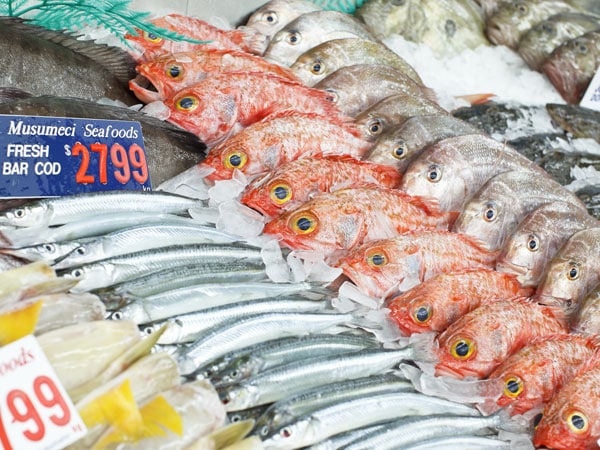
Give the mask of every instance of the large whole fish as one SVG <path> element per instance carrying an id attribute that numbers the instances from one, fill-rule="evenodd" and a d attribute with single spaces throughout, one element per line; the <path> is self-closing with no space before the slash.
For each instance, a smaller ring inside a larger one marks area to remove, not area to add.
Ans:
<path id="1" fill-rule="evenodd" d="M 0 86 L 18 88 L 36 95 L 48 95 L 77 97 L 91 101 L 96 101 L 104 97 L 123 102 L 129 105 L 137 103 L 127 88 L 128 81 L 135 76 L 133 61 L 129 55 L 120 49 L 97 44 L 91 41 L 83 41 L 70 34 L 53 31 L 33 25 L 13 17 L 0 17 L 0 27 L 2 34 L 0 41 L 0 66 L 4 68 L 0 72 Z"/>
<path id="2" fill-rule="evenodd" d="M 167 107 L 168 120 L 200 137 L 209 146 L 213 146 L 245 127 L 275 113 L 288 110 L 332 116 L 341 116 L 332 101 L 329 93 L 304 86 L 297 82 L 292 82 L 286 79 L 268 74 L 249 72 L 238 72 L 211 76 L 199 83 L 183 90 L 165 100 L 163 105 Z"/>
<path id="3" fill-rule="evenodd" d="M 355 15 L 364 21 L 372 32 L 381 39 L 388 37 L 392 34 L 399 34 L 408 40 L 425 44 L 441 55 L 458 53 L 465 49 L 477 47 L 488 43 L 483 34 L 484 25 L 482 16 L 478 7 L 473 0 L 419 0 L 396 1 L 384 0 L 371 0 L 359 9 Z"/>
<path id="4" fill-rule="evenodd" d="M 455 213 L 442 213 L 421 199 L 409 196 L 397 190 L 375 188 L 348 188 L 329 193 L 322 193 L 300 206 L 290 210 L 266 224 L 264 230 L 266 234 L 278 235 L 283 244 L 293 249 L 308 249 L 317 250 L 331 256 L 336 250 L 347 250 L 365 241 L 393 236 L 413 229 L 437 228 L 446 229 L 456 215 Z"/>
<path id="5" fill-rule="evenodd" d="M 298 57 L 308 50 L 326 41 L 343 38 L 358 38 L 377 41 L 373 34 L 358 20 L 349 15 L 335 11 L 316 11 L 303 14 L 288 24 L 275 34 L 265 52 L 264 57 L 269 60 L 288 67 L 292 65 Z"/>
<path id="6" fill-rule="evenodd" d="M 590 138 L 595 140 L 600 143 L 600 112 L 590 109 L 575 105 L 547 104 L 546 107 L 550 115 L 555 122 L 565 130 L 579 138 Z"/>
<path id="7" fill-rule="evenodd" d="M 401 71 L 415 81 L 420 83 L 421 79 L 415 70 L 402 58 L 383 44 L 369 40 L 357 38 L 346 38 L 329 40 L 303 53 L 290 67 L 293 72 L 308 85 L 312 86 L 330 74 L 343 67 L 356 64 L 378 64 L 393 67 Z"/>
<path id="8" fill-rule="evenodd" d="M 492 269 L 495 265 L 497 254 L 480 248 L 476 240 L 460 234 L 445 231 L 417 230 L 393 238 L 372 240 L 353 248 L 341 258 L 338 264 L 345 274 L 366 294 L 376 297 L 385 297 L 399 290 L 403 291 L 416 285 L 422 281 L 440 273 L 473 268 L 483 268 Z"/>
<path id="9" fill-rule="evenodd" d="M 65 93 L 68 97 L 41 96 L 22 99 L 11 102 L 0 104 L 0 114 L 87 118 L 92 119 L 119 120 L 137 122 L 141 124 L 147 158 L 149 172 L 152 183 L 157 185 L 185 170 L 202 160 L 206 146 L 196 136 L 168 123 L 131 109 L 99 104 L 86 100 L 71 97 L 75 93 Z"/>
<path id="10" fill-rule="evenodd" d="M 430 331 L 442 331 L 459 318 L 468 312 L 487 302 L 516 297 L 527 296 L 531 293 L 531 289 L 524 289 L 514 276 L 487 269 L 468 269 L 461 271 L 455 271 L 439 274 L 426 280 L 409 290 L 390 299 L 387 303 L 387 307 L 390 311 L 389 315 L 395 321 L 402 332 L 407 335 Z"/>
<path id="11" fill-rule="evenodd" d="M 320 192 L 329 192 L 347 187 L 354 187 L 374 185 L 390 188 L 397 188 L 400 182 L 401 175 L 395 168 L 378 164 L 365 162 L 348 157 L 329 156 L 318 158 L 302 158 L 285 164 L 250 183 L 242 197 L 241 202 L 267 216 L 273 217 L 289 209 L 307 201 L 314 195 Z"/>
<path id="12" fill-rule="evenodd" d="M 577 205 L 563 202 L 552 202 L 541 206 L 533 211 L 522 221 L 506 243 L 498 258 L 496 269 L 502 272 L 514 274 L 524 286 L 537 286 L 544 273 L 546 266 L 569 237 L 576 232 L 583 229 L 598 226 L 599 222 L 593 218 L 584 210 Z"/>
<path id="13" fill-rule="evenodd" d="M 553 51 L 552 55 L 542 64 L 542 69 L 566 101 L 570 103 L 576 103 L 581 99 L 600 64 L 600 31 L 592 31 L 566 42 Z"/>

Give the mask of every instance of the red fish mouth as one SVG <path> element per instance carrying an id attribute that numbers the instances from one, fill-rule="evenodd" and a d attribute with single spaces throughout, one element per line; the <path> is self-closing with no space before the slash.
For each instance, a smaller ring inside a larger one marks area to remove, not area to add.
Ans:
<path id="1" fill-rule="evenodd" d="M 265 224 L 263 231 L 264 234 L 268 234 L 279 240 L 280 243 L 283 244 L 289 248 L 295 250 L 313 250 L 313 248 L 309 246 L 302 242 L 302 240 L 295 237 L 286 233 L 281 233 L 278 229 L 281 225 L 279 220 L 275 219 Z"/>
<path id="2" fill-rule="evenodd" d="M 572 65 L 565 61 L 551 60 L 545 62 L 542 66 L 543 71 L 564 99 L 569 103 L 578 103 L 580 94 L 576 87 L 576 70 Z"/>
<path id="3" fill-rule="evenodd" d="M 163 96 L 160 89 L 156 85 L 143 75 L 139 74 L 137 77 L 129 81 L 129 87 L 133 92 L 137 98 L 141 101 L 145 103 L 149 103 L 162 100 Z"/>
<path id="4" fill-rule="evenodd" d="M 448 376 L 457 379 L 461 379 L 469 377 L 473 377 L 478 379 L 482 379 L 482 374 L 476 370 L 470 368 L 466 366 L 459 368 L 455 368 L 442 362 L 441 362 L 436 365 L 435 372 L 436 376 Z"/>

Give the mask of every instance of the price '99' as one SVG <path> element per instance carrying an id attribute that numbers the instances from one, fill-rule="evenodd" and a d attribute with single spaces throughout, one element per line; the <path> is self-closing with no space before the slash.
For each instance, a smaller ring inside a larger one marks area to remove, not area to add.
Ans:
<path id="1" fill-rule="evenodd" d="M 109 157 L 112 164 L 116 169 L 112 174 L 117 181 L 122 184 L 126 184 L 130 181 L 132 176 L 135 181 L 141 184 L 145 183 L 148 179 L 148 171 L 146 157 L 143 149 L 137 144 L 132 144 L 127 151 L 122 145 L 116 143 L 112 145 L 109 152 L 107 145 L 98 143 L 91 144 L 89 149 L 84 145 L 78 142 L 72 147 L 71 154 L 74 156 L 81 156 L 81 163 L 76 174 L 76 182 L 80 184 L 93 184 L 96 180 L 95 176 L 88 173 L 91 159 L 90 151 L 99 154 L 98 163 L 98 176 L 101 184 L 108 184 L 108 173 L 107 162 Z"/>

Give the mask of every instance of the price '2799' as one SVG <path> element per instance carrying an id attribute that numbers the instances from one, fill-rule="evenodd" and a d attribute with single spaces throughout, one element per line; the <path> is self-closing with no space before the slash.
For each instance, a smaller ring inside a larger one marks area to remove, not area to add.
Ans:
<path id="1" fill-rule="evenodd" d="M 79 184 L 91 184 L 96 181 L 96 177 L 89 173 L 91 157 L 90 151 L 98 154 L 98 177 L 101 184 L 108 184 L 108 157 L 116 169 L 112 172 L 114 177 L 120 184 L 126 184 L 133 178 L 137 183 L 144 184 L 148 179 L 148 171 L 146 158 L 144 150 L 137 144 L 132 144 L 127 151 L 122 145 L 117 143 L 113 144 L 109 150 L 106 144 L 97 143 L 91 144 L 89 149 L 84 145 L 78 142 L 72 147 L 71 154 L 74 156 L 81 156 L 81 162 L 78 170 L 76 174 L 76 182 Z"/>

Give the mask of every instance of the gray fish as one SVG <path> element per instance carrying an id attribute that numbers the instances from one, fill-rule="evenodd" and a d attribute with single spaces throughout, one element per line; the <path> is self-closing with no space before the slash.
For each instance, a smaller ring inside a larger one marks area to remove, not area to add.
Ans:
<path id="1" fill-rule="evenodd" d="M 0 105 L 0 114 L 87 118 L 94 119 L 118 120 L 139 122 L 141 126 L 151 183 L 156 186 L 200 162 L 205 154 L 206 146 L 194 135 L 182 129 L 144 113 L 127 108 L 99 104 L 88 100 L 66 97 L 74 94 L 64 94 L 65 97 L 42 96 L 23 99 Z"/>
<path id="2" fill-rule="evenodd" d="M 545 175 L 532 176 L 532 172 L 524 171 L 513 171 L 501 173 L 490 179 L 469 201 L 455 223 L 452 230 L 459 233 L 463 233 L 479 239 L 484 247 L 491 251 L 500 250 L 505 244 L 508 238 L 527 214 L 543 204 L 558 201 L 563 201 L 585 208 L 584 204 L 572 193 L 568 191 L 555 181 Z"/>
<path id="3" fill-rule="evenodd" d="M 514 274 L 523 286 L 537 286 L 544 273 L 546 266 L 570 236 L 579 230 L 599 226 L 600 222 L 590 216 L 587 212 L 576 205 L 563 202 L 553 202 L 538 207 L 525 218 L 511 235 L 502 249 L 498 257 L 496 271 Z"/>
<path id="4" fill-rule="evenodd" d="M 537 24 L 527 31 L 522 37 L 518 45 L 517 51 L 529 66 L 529 67 L 540 72 L 542 63 L 549 57 L 553 50 L 566 41 L 577 37 L 589 31 L 600 29 L 600 17 L 576 12 L 557 14 Z"/>
<path id="5" fill-rule="evenodd" d="M 2 34 L 0 41 L 0 66 L 4 68 L 0 74 L 0 86 L 18 88 L 37 95 L 71 96 L 93 101 L 104 97 L 132 105 L 138 103 L 127 87 L 128 80 L 135 77 L 135 61 L 124 51 L 118 48 L 97 44 L 92 41 L 78 40 L 76 35 L 49 30 L 14 17 L 0 17 L 0 27 Z"/>
<path id="6" fill-rule="evenodd" d="M 399 172 L 403 173 L 412 161 L 416 159 L 427 146 L 443 139 L 455 136 L 479 133 L 479 129 L 462 120 L 449 115 L 425 115 L 408 118 L 404 123 L 380 135 L 372 149 L 362 158 L 375 163 L 390 165 L 397 168 Z"/>
<path id="7" fill-rule="evenodd" d="M 292 449 L 311 445 L 330 436 L 352 429 L 368 425 L 380 423 L 406 416 L 439 414 L 448 415 L 481 416 L 477 410 L 469 406 L 418 393 L 404 392 L 385 393 L 359 398 L 328 406 L 301 417 L 294 422 L 285 425 L 265 439 L 263 443 L 266 450 L 279 449 Z"/>
<path id="8" fill-rule="evenodd" d="M 289 23 L 305 13 L 321 10 L 321 8 L 313 2 L 306 0 L 271 0 L 255 11 L 248 19 L 245 26 L 256 30 L 266 37 L 265 43 L 265 47 L 262 52 L 263 54 L 274 35 Z"/>
<path id="9" fill-rule="evenodd" d="M 402 124 L 408 119 L 412 117 L 424 115 L 448 115 L 449 113 L 436 103 L 431 101 L 428 101 L 403 94 L 395 94 L 382 100 L 355 117 L 355 122 L 366 140 L 373 142 L 382 134 L 393 128 Z"/>
<path id="10" fill-rule="evenodd" d="M 253 433 L 264 438 L 282 426 L 295 420 L 299 417 L 327 406 L 348 400 L 386 392 L 405 392 L 414 391 L 411 383 L 396 372 L 379 375 L 375 375 L 342 381 L 326 383 L 293 395 L 289 395 L 274 403 L 256 421 Z"/>
<path id="11" fill-rule="evenodd" d="M 332 93 L 333 101 L 343 114 L 352 118 L 378 102 L 392 95 L 401 94 L 425 100 L 436 101 L 435 93 L 430 89 L 415 81 L 400 70 L 389 66 L 370 64 L 358 64 L 340 68 L 317 83 L 314 87 Z"/>
<path id="12" fill-rule="evenodd" d="M 484 35 L 484 22 L 479 8 L 473 0 L 407 0 L 403 1 L 391 0 L 372 0 L 367 2 L 356 12 L 356 16 L 366 23 L 368 27 L 378 38 L 382 39 L 394 34 L 400 34 L 407 40 L 428 45 L 433 51 L 440 55 L 454 54 L 466 49 L 489 44 Z"/>
<path id="13" fill-rule="evenodd" d="M 421 79 L 413 67 L 397 54 L 381 43 L 358 38 L 342 38 L 329 40 L 303 53 L 290 67 L 298 77 L 308 85 L 313 86 L 330 74 L 343 67 L 356 64 L 378 64 L 393 67 L 401 71 L 415 81 L 421 84 Z"/>
<path id="14" fill-rule="evenodd" d="M 595 0 L 514 0 L 506 2 L 500 6 L 494 15 L 489 18 L 486 23 L 486 34 L 491 41 L 498 45 L 505 45 L 511 48 L 516 49 L 520 40 L 526 31 L 535 25 L 559 13 L 587 11 L 593 13 L 600 13 L 600 8 Z M 584 8 L 589 5 L 589 9 Z"/>
<path id="15" fill-rule="evenodd" d="M 301 55 L 308 50 L 328 40 L 344 38 L 360 38 L 374 41 L 378 41 L 359 20 L 347 14 L 335 11 L 316 11 L 303 14 L 275 34 L 264 54 L 266 59 L 287 67 L 291 66 L 297 59 Z"/>
<path id="16" fill-rule="evenodd" d="M 406 170 L 401 181 L 401 188 L 410 195 L 431 198 L 438 201 L 441 211 L 461 211 L 470 198 L 491 178 L 500 173 L 515 170 L 529 171 L 535 178 L 548 176 L 539 166 L 510 147 L 483 134 L 475 134 L 452 137 L 441 140 L 428 147 L 410 165 Z"/>
<path id="17" fill-rule="evenodd" d="M 579 106 L 573 105 L 547 104 L 546 107 L 553 120 L 562 128 L 576 137 L 581 138 L 590 138 L 595 140 L 600 143 L 600 112 Z"/>
<path id="18" fill-rule="evenodd" d="M 592 336 L 600 334 L 600 285 L 598 285 L 589 292 L 586 295 L 580 303 L 578 311 L 573 317 L 571 323 L 571 328 L 573 332 L 586 335 Z"/>
<path id="19" fill-rule="evenodd" d="M 600 275 L 596 269 L 596 265 L 600 254 L 600 228 L 596 227 L 581 230 L 573 234 L 564 244 L 548 264 L 545 272 L 533 298 L 541 304 L 560 307 L 568 316 L 572 316 L 585 296 L 600 282 Z"/>
<path id="20" fill-rule="evenodd" d="M 293 362 L 266 370 L 245 380 L 238 384 L 221 390 L 220 396 L 228 412 L 278 401 L 288 396 L 297 394 L 305 390 L 315 388 L 324 384 L 374 375 L 383 373 L 398 365 L 403 361 L 414 359 L 415 354 L 413 348 L 408 347 L 398 350 L 367 349 L 356 352 L 321 356 Z"/>
<path id="21" fill-rule="evenodd" d="M 568 41 L 556 48 L 542 66 L 543 71 L 564 99 L 569 103 L 577 103 L 581 100 L 597 69 L 600 65 L 600 30 L 589 32 Z"/>

